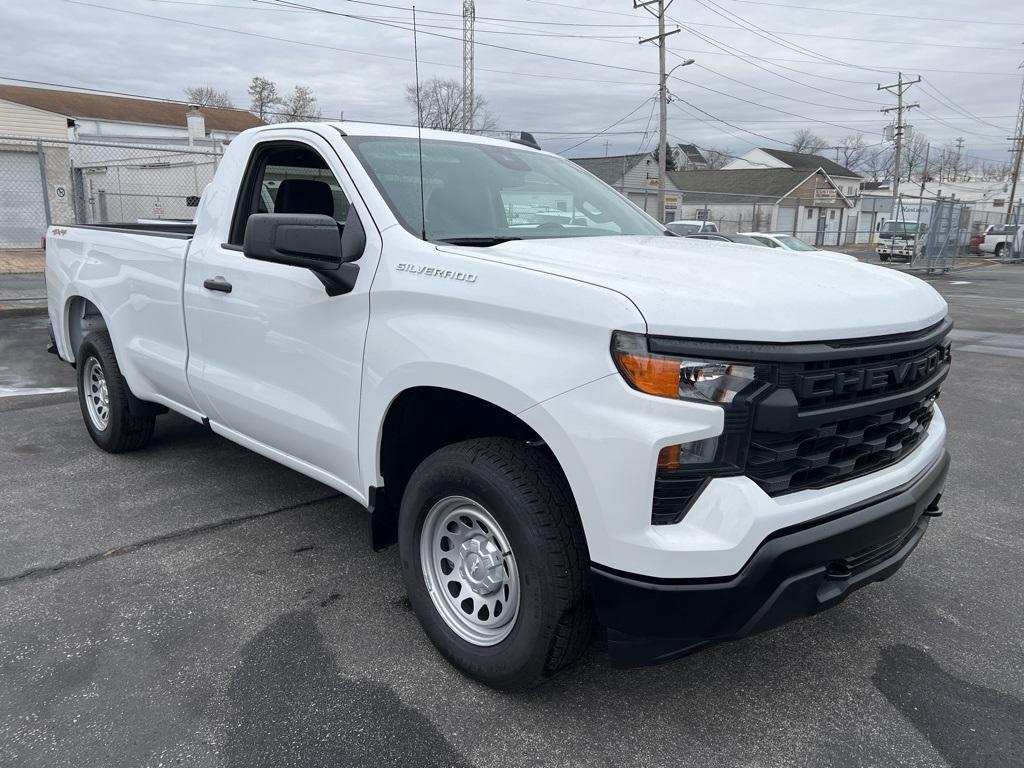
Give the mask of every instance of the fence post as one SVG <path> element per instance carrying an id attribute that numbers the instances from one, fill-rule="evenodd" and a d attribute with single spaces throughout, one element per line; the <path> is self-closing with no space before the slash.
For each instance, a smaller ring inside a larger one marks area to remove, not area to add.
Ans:
<path id="1" fill-rule="evenodd" d="M 46 227 L 50 227 L 52 221 L 46 169 L 46 164 L 42 140 L 37 138 L 36 143 L 44 207 Z"/>

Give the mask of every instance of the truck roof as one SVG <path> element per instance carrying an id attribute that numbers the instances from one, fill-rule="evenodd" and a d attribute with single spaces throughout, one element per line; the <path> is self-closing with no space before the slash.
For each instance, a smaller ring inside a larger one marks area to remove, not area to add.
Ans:
<path id="1" fill-rule="evenodd" d="M 418 132 L 416 126 L 352 121 L 317 121 L 319 122 L 280 123 L 253 129 L 255 131 L 270 130 L 289 126 L 321 129 L 325 126 L 332 127 L 347 136 L 379 136 L 403 138 L 417 138 Z M 487 144 L 497 146 L 507 147 L 514 142 L 479 135 L 423 128 L 422 139 L 428 139 Z"/>

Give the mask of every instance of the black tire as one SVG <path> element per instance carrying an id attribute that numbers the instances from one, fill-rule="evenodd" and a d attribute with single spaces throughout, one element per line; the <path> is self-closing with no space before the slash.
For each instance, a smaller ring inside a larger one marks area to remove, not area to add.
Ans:
<path id="1" fill-rule="evenodd" d="M 399 544 L 403 576 L 409 600 L 429 638 L 445 658 L 467 676 L 501 690 L 523 690 L 534 687 L 577 659 L 588 643 L 593 622 L 589 593 L 589 559 L 579 516 L 566 481 L 550 454 L 543 448 L 504 438 L 483 438 L 450 445 L 433 453 L 415 470 L 403 495 L 399 524 Z M 489 647 L 473 644 L 458 635 L 437 610 L 428 591 L 421 561 L 420 540 L 427 514 L 437 502 L 451 496 L 463 496 L 483 506 L 497 522 L 509 542 L 519 574 L 520 587 L 519 610 L 508 636 Z"/>
<path id="2" fill-rule="evenodd" d="M 109 336 L 106 332 L 93 332 L 86 337 L 80 346 L 76 360 L 79 400 L 86 427 L 93 441 L 103 450 L 112 453 L 126 452 L 144 447 L 151 439 L 157 415 L 137 405 L 134 414 L 131 408 L 132 396 L 128 385 L 120 371 Z M 104 427 L 95 422 L 87 402 L 91 386 L 86 380 L 94 366 L 90 361 L 96 361 L 106 384 L 108 413 Z"/>
<path id="3" fill-rule="evenodd" d="M 1003 258 L 1005 251 L 1006 247 L 1006 243 L 999 243 L 995 246 L 994 253 L 994 257 L 999 259 Z"/>
<path id="4" fill-rule="evenodd" d="M 881 262 L 888 262 L 890 257 L 886 254 L 880 254 L 879 257 Z"/>

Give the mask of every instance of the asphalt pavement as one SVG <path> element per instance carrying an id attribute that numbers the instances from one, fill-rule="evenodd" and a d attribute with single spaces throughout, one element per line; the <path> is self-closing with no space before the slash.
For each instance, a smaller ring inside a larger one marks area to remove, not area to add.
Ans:
<path id="1" fill-rule="evenodd" d="M 462 677 L 442 660 L 421 632 L 401 588 L 396 551 L 371 552 L 365 511 L 332 490 L 234 445 L 177 415 L 162 416 L 149 449 L 113 457 L 94 448 L 81 422 L 71 369 L 45 353 L 45 317 L 0 317 L 0 766 L 227 766 L 501 766 L 1020 766 L 1024 760 L 1024 485 L 1020 478 L 1024 455 L 1024 267 L 992 266 L 959 272 L 931 281 L 948 299 L 956 323 L 953 371 L 941 395 L 954 459 L 939 517 L 905 567 L 885 583 L 868 587 L 831 611 L 743 641 L 721 645 L 658 668 L 612 671 L 601 639 L 596 639 L 582 661 L 537 691 L 515 695 L 496 693 Z"/>

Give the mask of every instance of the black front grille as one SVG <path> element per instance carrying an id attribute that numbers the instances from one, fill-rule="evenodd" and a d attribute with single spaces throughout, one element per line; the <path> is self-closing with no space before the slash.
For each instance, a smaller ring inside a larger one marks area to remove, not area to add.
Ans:
<path id="1" fill-rule="evenodd" d="M 760 386 L 749 390 L 725 407 L 724 426 L 714 464 L 656 470 L 652 509 L 652 524 L 679 523 L 711 477 L 746 475 L 772 496 L 841 483 L 899 462 L 922 442 L 933 417 L 933 404 L 950 367 L 950 344 L 948 338 L 953 323 L 947 318 L 925 330 L 868 338 L 787 344 L 648 337 L 649 350 L 661 354 L 699 359 L 732 360 L 753 365 Z"/>
<path id="2" fill-rule="evenodd" d="M 840 421 L 825 423 L 813 428 L 790 433 L 752 432 L 747 457 L 747 475 L 771 496 L 839 483 L 898 462 L 913 450 L 923 438 L 933 415 L 932 405 L 935 395 L 931 393 L 922 399 L 910 404 Z"/>
<path id="3" fill-rule="evenodd" d="M 790 389 L 801 407 L 812 408 L 865 401 L 911 390 L 933 376 L 944 367 L 949 358 L 949 342 L 944 339 L 936 343 L 897 352 L 848 357 L 842 359 L 784 363 L 779 365 L 776 381 L 779 387 Z"/>

